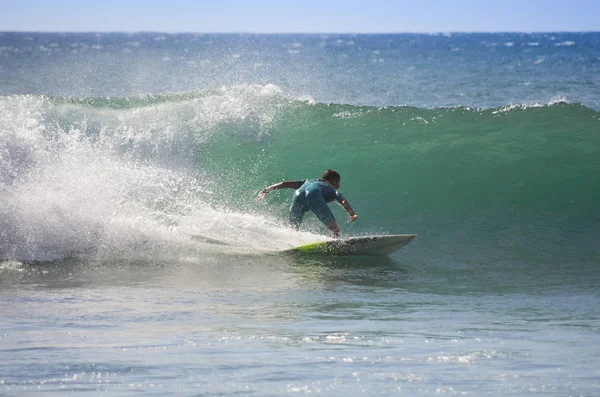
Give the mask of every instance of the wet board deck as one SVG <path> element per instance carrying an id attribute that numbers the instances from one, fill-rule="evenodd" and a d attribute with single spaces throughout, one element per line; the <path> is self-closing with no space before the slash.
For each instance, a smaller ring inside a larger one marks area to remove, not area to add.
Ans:
<path id="1" fill-rule="evenodd" d="M 399 250 L 415 238 L 417 234 L 404 234 L 400 235 L 380 235 L 353 237 L 327 241 L 317 242 L 289 249 L 281 252 L 287 254 L 309 254 L 332 255 L 357 255 L 378 256 L 389 255 Z"/>

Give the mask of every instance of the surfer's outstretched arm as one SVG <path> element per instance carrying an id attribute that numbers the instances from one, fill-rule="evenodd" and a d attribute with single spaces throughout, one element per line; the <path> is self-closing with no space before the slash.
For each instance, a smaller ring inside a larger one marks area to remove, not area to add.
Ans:
<path id="1" fill-rule="evenodd" d="M 356 215 L 349 202 L 344 198 L 340 203 L 341 206 L 348 212 L 349 216 L 348 220 L 349 219 L 352 222 L 356 220 L 358 216 Z"/>
<path id="2" fill-rule="evenodd" d="M 284 181 L 267 187 L 260 191 L 256 199 L 261 200 L 265 197 L 267 193 L 271 191 L 276 190 L 287 188 L 298 189 L 302 184 L 298 181 Z"/>

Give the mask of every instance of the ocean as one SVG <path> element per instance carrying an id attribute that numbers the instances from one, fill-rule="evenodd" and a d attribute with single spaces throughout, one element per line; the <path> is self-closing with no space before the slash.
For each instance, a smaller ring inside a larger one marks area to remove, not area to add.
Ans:
<path id="1" fill-rule="evenodd" d="M 105 396 L 227 396 L 336 395 L 599 396 L 600 384 L 600 33 L 521 33 L 321 35 L 110 33 L 0 33 L 0 396 L 100 395 Z M 272 191 L 262 203 L 254 200 L 261 188 L 281 181 L 317 178 L 329 167 L 341 173 L 341 191 L 360 217 L 351 224 L 341 206 L 330 205 L 344 236 L 415 233 L 419 236 L 404 249 L 385 257 L 284 256 L 279 250 L 329 238 L 326 230 L 311 213 L 297 232 L 285 225 L 293 190 Z"/>

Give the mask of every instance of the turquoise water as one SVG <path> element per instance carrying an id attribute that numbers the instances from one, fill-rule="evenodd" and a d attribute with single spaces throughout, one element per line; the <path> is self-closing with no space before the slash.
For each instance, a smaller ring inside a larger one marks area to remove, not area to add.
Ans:
<path id="1" fill-rule="evenodd" d="M 0 394 L 11 396 L 77 394 L 120 395 L 369 395 L 394 393 L 412 395 L 595 395 L 599 393 L 600 297 L 598 269 L 600 140 L 600 34 L 594 33 L 410 35 L 277 35 L 35 34 L 5 32 L 0 35 L 0 288 Z M 355 223 L 346 222 L 342 207 L 331 206 L 345 235 L 415 233 L 420 236 L 400 251 L 386 258 L 296 258 L 274 255 L 279 250 L 327 238 L 325 228 L 309 215 L 298 233 L 284 224 L 292 190 L 271 192 L 264 203 L 253 200 L 260 189 L 281 180 L 317 177 L 328 167 L 342 173 L 341 190 L 360 216 Z"/>

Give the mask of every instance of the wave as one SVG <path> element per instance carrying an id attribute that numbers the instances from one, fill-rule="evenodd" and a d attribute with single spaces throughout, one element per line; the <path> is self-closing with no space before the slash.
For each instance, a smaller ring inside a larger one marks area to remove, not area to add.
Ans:
<path id="1" fill-rule="evenodd" d="M 0 195 L 0 252 L 4 259 L 49 260 L 83 253 L 129 255 L 160 251 L 170 247 L 209 250 L 190 243 L 190 235 L 199 234 L 237 247 L 276 248 L 316 239 L 325 230 L 310 216 L 305 225 L 307 233 L 293 233 L 280 224 L 289 203 L 289 193 L 272 193 L 266 206 L 252 200 L 262 186 L 283 180 L 318 176 L 326 168 L 336 168 L 342 175 L 342 191 L 361 216 L 355 224 L 341 224 L 347 234 L 388 233 L 420 233 L 413 253 L 433 260 L 454 257 L 477 260 L 534 256 L 541 260 L 590 257 L 600 233 L 595 199 L 600 192 L 597 176 L 600 169 L 600 113 L 581 105 L 559 100 L 546 104 L 520 104 L 480 110 L 466 107 L 426 109 L 406 107 L 377 107 L 316 103 L 308 98 L 296 99 L 272 85 L 242 85 L 204 92 L 191 92 L 121 98 L 58 98 L 43 96 L 0 96 Z M 344 211 L 333 209 L 339 220 Z"/>
<path id="2" fill-rule="evenodd" d="M 278 94 L 276 87 L 256 87 L 241 89 L 234 87 L 203 95 L 192 95 L 185 99 L 175 96 L 135 99 L 79 99 L 38 96 L 10 96 L 0 98 L 0 196 L 0 251 L 2 258 L 31 261 L 44 261 L 83 255 L 151 256 L 170 247 L 179 250 L 190 245 L 190 236 L 207 235 L 228 242 L 230 252 L 241 245 L 259 248 L 273 248 L 268 236 L 283 228 L 277 221 L 238 212 L 233 209 L 214 210 L 218 203 L 212 191 L 215 179 L 195 165 L 197 148 L 223 130 L 247 135 L 256 131 L 259 135 L 276 110 L 266 102 Z M 294 245 L 316 237 L 309 234 L 295 234 L 286 230 L 275 247 Z M 253 229 L 259 224 L 260 234 Z M 190 249 L 198 249 L 195 242 Z"/>

